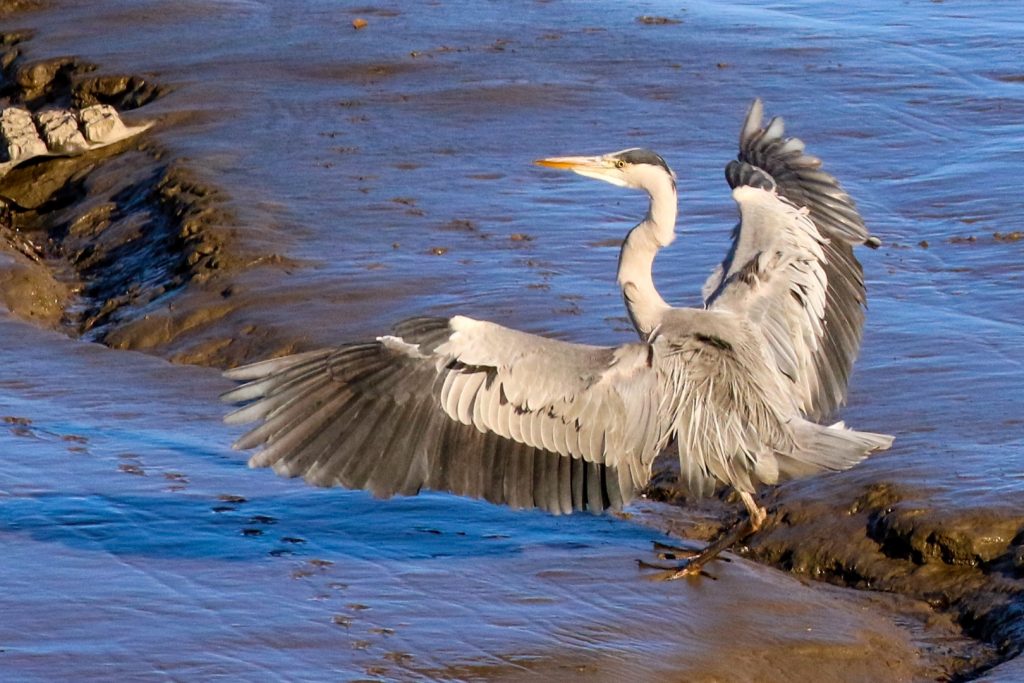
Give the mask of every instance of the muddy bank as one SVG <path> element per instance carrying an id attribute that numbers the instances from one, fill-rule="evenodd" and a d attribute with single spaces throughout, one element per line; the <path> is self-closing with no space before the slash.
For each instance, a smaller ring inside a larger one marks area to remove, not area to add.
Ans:
<path id="1" fill-rule="evenodd" d="M 252 298 L 241 294 L 240 272 L 262 265 L 279 266 L 285 260 L 272 254 L 248 252 L 233 239 L 238 227 L 219 192 L 145 135 L 99 150 L 68 157 L 36 159 L 17 166 L 0 179 L 2 254 L 4 262 L 0 299 L 13 314 L 67 334 L 121 349 L 145 350 L 185 362 L 223 366 L 291 349 L 292 342 L 263 336 L 251 325 L 217 324 L 238 309 L 253 305 Z M 30 31 L 0 34 L 3 49 L 0 96 L 7 104 L 23 106 L 34 112 L 53 106 L 78 108 L 107 103 L 137 120 L 145 120 L 144 106 L 165 94 L 167 90 L 139 75 L 96 74 L 97 66 L 75 57 L 41 60 L 26 59 L 21 51 Z"/>
<path id="2" fill-rule="evenodd" d="M 775 491 L 768 500 L 774 510 L 768 527 L 749 543 L 749 556 L 789 571 L 846 586 L 897 593 L 917 597 L 954 616 L 969 634 L 996 647 L 1000 660 L 1018 657 L 1024 647 L 1024 515 L 1011 499 L 1001 508 L 954 510 L 937 508 L 932 500 L 885 477 L 852 476 L 841 482 L 838 477 L 812 487 L 798 484 Z"/>
<path id="3" fill-rule="evenodd" d="M 5 273 L 2 296 L 14 313 L 65 333 L 120 349 L 140 350 L 182 363 L 222 366 L 322 343 L 341 334 L 360 337 L 395 319 L 394 309 L 376 310 L 422 288 L 424 300 L 443 292 L 440 309 L 477 305 L 537 327 L 542 313 L 582 320 L 583 331 L 615 324 L 619 304 L 566 286 L 564 260 L 585 268 L 610 254 L 607 242 L 587 237 L 593 249 L 544 250 L 551 235 L 514 221 L 526 193 L 509 172 L 507 143 L 490 148 L 492 166 L 456 168 L 480 149 L 458 149 L 459 138 L 432 140 L 454 109 L 488 125 L 495 111 L 524 107 L 523 121 L 552 106 L 568 118 L 588 97 L 589 89 L 501 80 L 431 88 L 430 81 L 460 58 L 474 65 L 489 57 L 527 53 L 529 37 L 471 36 L 457 46 L 390 55 L 375 62 L 272 65 L 267 78 L 284 71 L 311 84 L 328 83 L 332 122 L 313 130 L 314 144 L 288 146 L 264 208 L 272 213 L 276 196 L 322 204 L 361 228 L 334 239 L 334 218 L 305 233 L 297 220 L 280 222 L 304 244 L 290 244 L 279 234 L 261 241 L 242 234 L 252 226 L 238 210 L 239 201 L 176 147 L 163 148 L 151 136 L 96 155 L 34 164 L 0 180 L 0 193 L 10 197 L 3 228 Z M 936 611 L 895 606 L 943 635 L 961 628 L 985 645 L 955 644 L 945 651 L 933 642 L 920 645 L 937 662 L 925 674 L 898 663 L 856 662 L 864 676 L 923 677 L 969 677 L 1020 652 L 1022 510 L 1011 486 L 1005 508 L 948 505 L 921 481 L 904 477 L 902 454 L 844 475 L 780 488 L 764 499 L 771 510 L 767 529 L 749 542 L 749 556 L 797 574 L 848 586 L 914 596 Z M 55 102 L 76 105 L 101 100 L 143 120 L 170 93 L 149 76 L 98 75 L 96 67 L 73 57 L 32 59 L 21 51 L 28 33 L 5 38 L 3 96 L 36 107 Z M 645 522 L 693 538 L 705 538 L 731 520 L 736 506 L 711 504 L 674 511 L 643 509 Z M 420 669 L 427 674 L 444 670 L 449 677 L 574 671 L 573 662 L 553 656 L 532 667 L 511 656 L 512 665 Z M 545 153 L 581 151 L 595 127 L 572 121 L 578 140 L 544 139 Z M 685 99 L 664 83 L 644 88 L 632 80 L 625 91 L 645 102 Z M 318 249 L 388 282 L 387 288 L 317 262 Z M 818 653 L 835 650 L 813 643 L 803 650 L 775 653 L 781 663 L 813 668 Z M 224 167 L 237 165 L 230 140 L 200 129 L 195 145 L 218 148 Z M 1013 278 L 1013 242 L 976 245 L 1004 252 L 979 256 Z M 710 57 L 702 79 L 742 71 L 741 57 Z M 161 122 L 169 128 L 202 127 L 215 113 L 170 114 Z M 497 254 L 515 266 L 474 278 L 473 265 Z M 568 44 L 580 36 L 538 25 L 545 46 Z M 573 187 L 534 215 L 584 203 Z M 271 123 L 309 114 L 304 98 L 291 109 L 274 109 Z M 551 293 L 510 313 L 508 302 L 527 290 Z M 871 427 L 904 435 L 912 429 L 875 414 Z M 800 72 L 841 68 L 806 55 L 797 60 Z M 473 299 L 478 283 L 508 288 L 496 299 Z M 409 136 L 390 149 L 372 146 L 397 129 Z M 632 217 L 632 209 L 601 218 L 618 230 Z M 405 291 L 389 277 L 404 266 L 414 271 Z M 400 118 L 406 101 L 417 103 L 417 127 Z M 850 651 L 886 645 L 868 637 L 854 640 Z M 899 393 L 878 391 L 878 403 L 897 404 Z M 907 269 L 901 254 L 885 262 L 893 272 Z M 469 188 L 449 189 L 458 173 L 471 178 Z M 856 129 L 846 140 L 889 132 Z M 622 109 L 602 113 L 602 120 L 621 120 Z M 933 446 L 916 446 L 918 459 L 929 458 Z M 537 236 L 534 240 L 504 238 L 503 227 L 511 234 Z M 393 18 L 372 16 L 369 31 Z M 672 75 L 695 66 L 662 65 Z M 872 308 L 869 327 L 886 313 Z M 312 161 L 294 149 L 316 149 Z M 945 240 L 932 236 L 935 257 Z M 227 98 L 213 100 L 215 107 L 232 107 Z M 609 144 L 624 146 L 618 129 Z M 671 128 L 664 117 L 649 128 Z M 323 293 L 325 280 L 343 283 Z M 934 196 L 916 199 L 932 208 Z M 317 316 L 330 310 L 338 322 Z M 696 672 L 717 669 L 706 661 Z M 900 646 L 898 660 L 913 648 Z"/>
<path id="4" fill-rule="evenodd" d="M 930 500 L 927 493 L 898 483 L 891 473 L 853 471 L 809 481 L 788 483 L 765 492 L 760 501 L 769 511 L 764 528 L 737 550 L 741 555 L 803 577 L 845 587 L 914 597 L 935 609 L 937 615 L 946 615 L 970 636 L 989 646 L 957 651 L 957 680 L 970 680 L 1002 662 L 1017 658 L 1024 647 L 1024 513 L 1012 498 L 999 508 L 947 509 Z M 649 492 L 649 498 L 683 506 L 680 516 L 642 513 L 644 521 L 682 538 L 710 540 L 737 521 L 737 498 L 723 491 L 717 500 L 691 501 L 675 485 L 674 462 L 662 460 L 663 470 Z"/>

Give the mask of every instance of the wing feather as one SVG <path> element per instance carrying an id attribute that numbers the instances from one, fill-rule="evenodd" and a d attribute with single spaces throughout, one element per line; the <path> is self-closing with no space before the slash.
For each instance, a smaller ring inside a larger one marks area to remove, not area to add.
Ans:
<path id="1" fill-rule="evenodd" d="M 860 345 L 866 300 L 862 269 L 852 250 L 857 245 L 878 246 L 878 240 L 870 236 L 853 201 L 834 177 L 821 169 L 821 160 L 805 153 L 805 144 L 797 138 L 786 138 L 783 120 L 777 117 L 764 126 L 762 102 L 755 100 L 741 129 L 739 157 L 726 167 L 726 177 L 733 189 L 756 188 L 774 194 L 775 203 L 761 198 L 762 213 L 744 212 L 743 202 L 754 200 L 737 198 L 743 218 L 733 235 L 733 244 L 723 264 L 712 274 L 704 288 L 706 306 L 724 308 L 747 314 L 765 325 L 767 341 L 781 372 L 791 378 L 803 414 L 813 419 L 822 419 L 844 403 L 850 374 Z M 812 225 L 816 246 L 804 240 L 788 244 L 790 258 L 759 262 L 757 285 L 736 275 L 756 254 L 793 236 L 808 232 L 806 223 Z M 795 217 L 789 206 L 805 210 L 806 221 Z M 784 300 L 791 295 L 800 306 Z M 765 286 L 774 279 L 780 286 Z"/>
<path id="2" fill-rule="evenodd" d="M 397 327 L 406 334 L 260 365 L 269 375 L 244 368 L 233 374 L 251 382 L 224 395 L 229 401 L 241 397 L 253 402 L 236 414 L 265 420 L 237 441 L 236 447 L 261 447 L 249 462 L 318 484 L 363 488 L 381 496 L 416 493 L 423 488 L 448 491 L 518 507 L 539 507 L 559 514 L 582 509 L 596 511 L 627 504 L 649 480 L 653 461 L 671 437 L 678 440 L 683 478 L 697 496 L 712 493 L 716 479 L 748 492 L 760 482 L 773 483 L 775 478 L 849 466 L 873 449 L 887 447 L 892 438 L 801 421 L 793 398 L 766 363 L 761 340 L 749 318 L 728 311 L 676 309 L 668 313 L 650 341 L 609 348 L 583 346 L 528 335 L 466 318 L 409 321 Z"/>
<path id="3" fill-rule="evenodd" d="M 235 443 L 238 448 L 261 447 L 249 464 L 270 467 L 287 476 L 302 476 L 316 484 L 363 488 L 382 496 L 416 492 L 424 487 L 455 492 L 520 507 L 538 506 L 559 513 L 625 504 L 646 483 L 654 457 L 667 438 L 670 422 L 656 420 L 658 400 L 650 367 L 639 392 L 633 384 L 645 352 L 639 344 L 613 349 L 555 341 L 458 316 L 452 320 L 416 319 L 397 325 L 394 335 L 373 342 L 302 354 L 231 371 L 229 375 L 249 381 L 224 395 L 224 400 L 249 403 L 230 414 L 231 422 L 263 421 Z"/>

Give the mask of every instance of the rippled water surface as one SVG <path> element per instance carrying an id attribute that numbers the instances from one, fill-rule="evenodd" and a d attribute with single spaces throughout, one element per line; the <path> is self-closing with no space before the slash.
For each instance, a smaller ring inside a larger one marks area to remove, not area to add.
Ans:
<path id="1" fill-rule="evenodd" d="M 390 501 L 376 501 L 366 494 L 319 490 L 246 469 L 241 459 L 224 447 L 232 435 L 219 422 L 219 409 L 207 399 L 226 385 L 214 372 L 59 339 L 3 322 L 0 328 L 7 377 L 0 405 L 6 424 L 0 435 L 4 457 L 0 525 L 4 548 L 0 670 L 7 680 L 195 680 L 221 676 L 234 680 L 321 680 L 325 677 L 448 678 L 551 677 L 666 678 L 687 670 L 711 677 L 731 670 L 749 676 L 820 667 L 863 674 L 912 671 L 917 656 L 908 635 L 889 622 L 887 605 L 827 588 L 807 586 L 774 570 L 739 561 L 715 567 L 716 580 L 670 583 L 647 581 L 635 570 L 635 558 L 648 556 L 655 532 L 614 516 L 559 518 L 437 495 Z M 717 655 L 724 637 L 744 645 L 725 670 Z M 881 647 L 880 661 L 864 661 L 860 653 Z M 32 353 L 18 346 L 30 340 Z"/>
<path id="2" fill-rule="evenodd" d="M 1024 143 L 1024 26 L 1013 3 L 910 2 L 786 3 L 448 2 L 376 4 L 316 1 L 62 2 L 6 21 L 39 30 L 28 48 L 32 58 L 74 53 L 112 72 L 142 73 L 174 90 L 135 115 L 160 119 L 153 140 L 224 190 L 245 242 L 297 259 L 299 266 L 246 283 L 267 298 L 252 320 L 292 331 L 302 344 L 325 343 L 375 333 L 409 313 L 458 311 L 568 338 L 610 344 L 630 338 L 614 283 L 617 241 L 645 209 L 643 198 L 610 186 L 530 166 L 535 157 L 646 146 L 660 151 L 679 175 L 681 239 L 656 262 L 658 284 L 671 301 L 696 304 L 700 285 L 723 251 L 735 213 L 722 175 L 749 100 L 759 95 L 842 181 L 885 246 L 862 254 L 871 299 L 865 343 L 844 417 L 851 425 L 897 434 L 895 449 L 862 465 L 862 476 L 889 470 L 936 508 L 1024 506 L 1024 243 L 1004 236 L 1024 228 L 1020 156 Z M 647 582 L 632 567 L 656 535 L 637 523 L 613 517 L 556 518 L 437 495 L 381 502 L 360 493 L 314 490 L 252 470 L 226 446 L 238 432 L 222 426 L 216 395 L 227 386 L 215 372 L 67 341 L 13 322 L 0 323 L 0 411 L 9 421 L 0 434 L 0 614 L 0 669 L 17 680 L 46 679 L 60 672 L 82 678 L 295 679 L 371 677 L 672 676 L 776 680 L 817 665 L 850 679 L 911 676 L 915 645 L 874 604 L 740 561 L 716 566 L 717 581 L 666 584 Z M 849 654 L 884 644 L 892 660 L 865 662 Z M 677 23 L 643 24 L 639 15 L 664 16 Z M 356 15 L 370 22 L 361 32 L 350 27 Z"/>

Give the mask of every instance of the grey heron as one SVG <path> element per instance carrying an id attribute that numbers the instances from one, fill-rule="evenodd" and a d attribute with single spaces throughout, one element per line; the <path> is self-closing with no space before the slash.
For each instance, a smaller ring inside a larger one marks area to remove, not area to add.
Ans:
<path id="1" fill-rule="evenodd" d="M 724 543 L 758 528 L 767 514 L 753 498 L 759 486 L 819 472 L 844 470 L 893 442 L 890 436 L 817 423 L 844 402 L 849 374 L 860 343 L 865 295 L 862 271 L 852 251 L 857 244 L 875 245 L 849 197 L 796 138 L 785 138 L 781 118 L 763 126 L 761 101 L 754 102 L 742 127 L 739 156 L 725 170 L 740 216 L 728 255 L 705 284 L 705 308 L 675 308 L 666 303 L 653 284 L 652 265 L 657 252 L 674 240 L 677 209 L 676 177 L 662 157 L 648 150 L 630 149 L 600 156 L 547 158 L 536 162 L 646 192 L 651 203 L 645 218 L 627 234 L 620 253 L 617 281 L 640 339 L 612 347 L 563 342 L 463 316 L 409 319 L 378 339 L 271 359 L 228 371 L 225 376 L 244 383 L 222 396 L 227 402 L 244 404 L 224 418 L 229 423 L 261 422 L 233 444 L 241 450 L 259 447 L 249 463 L 317 484 L 369 490 L 381 497 L 437 489 L 517 507 L 536 507 L 555 513 L 616 508 L 634 499 L 650 480 L 654 459 L 671 441 L 677 442 L 682 480 L 694 496 L 708 496 L 720 482 L 736 489 L 749 514 L 744 527 Z M 672 576 L 696 572 L 725 545 L 713 544 Z"/>

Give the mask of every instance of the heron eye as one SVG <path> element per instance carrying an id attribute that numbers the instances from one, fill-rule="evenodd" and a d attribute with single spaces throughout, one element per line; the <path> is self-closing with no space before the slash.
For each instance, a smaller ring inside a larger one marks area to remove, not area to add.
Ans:
<path id="1" fill-rule="evenodd" d="M 621 169 L 625 167 L 625 163 L 623 160 L 619 159 L 620 160 L 616 160 L 614 164 L 617 169 Z"/>

